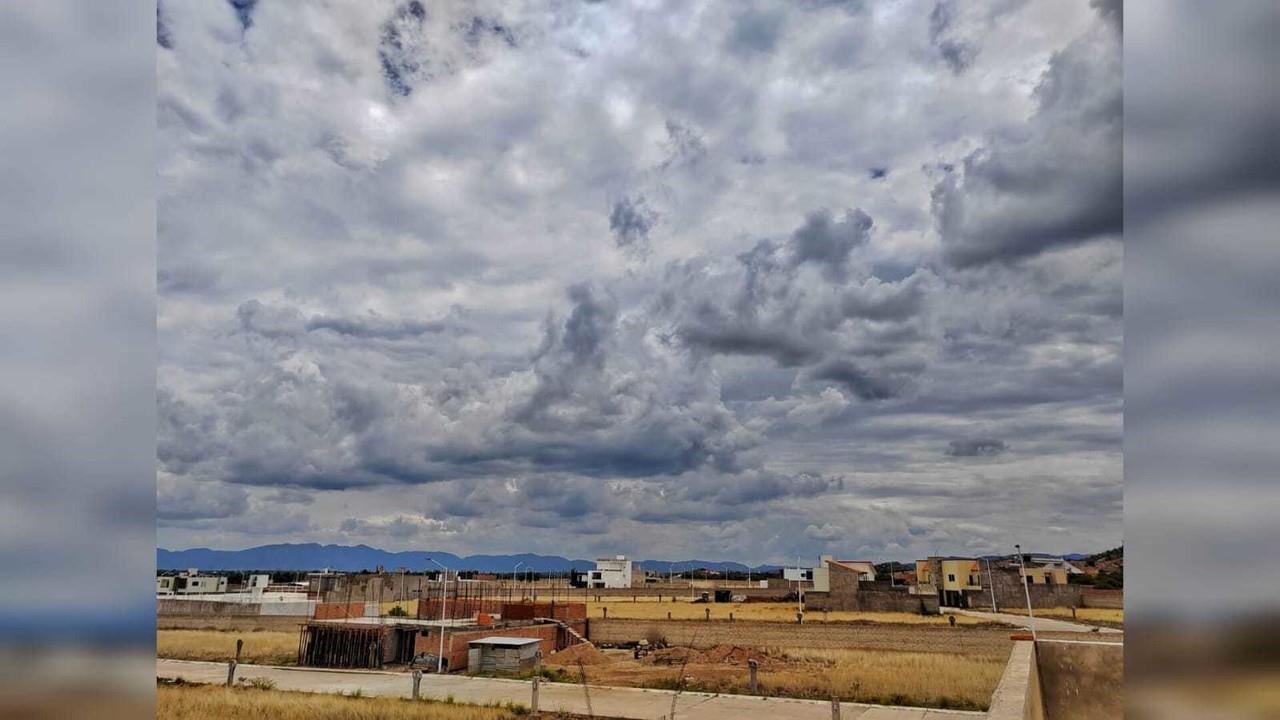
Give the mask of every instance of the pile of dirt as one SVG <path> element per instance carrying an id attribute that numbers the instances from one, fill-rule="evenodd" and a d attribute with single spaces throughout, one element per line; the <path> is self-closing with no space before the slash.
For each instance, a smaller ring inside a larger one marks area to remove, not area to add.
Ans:
<path id="1" fill-rule="evenodd" d="M 575 666 L 580 662 L 584 665 L 596 665 L 610 663 L 615 661 L 590 644 L 580 643 L 550 655 L 544 660 L 548 664 Z"/>
<path id="2" fill-rule="evenodd" d="M 717 645 L 702 652 L 692 658 L 691 662 L 707 664 L 721 664 L 746 665 L 750 659 L 761 662 L 767 659 L 766 654 L 756 649 L 723 644 Z"/>
<path id="3" fill-rule="evenodd" d="M 663 648 L 655 651 L 643 657 L 644 662 L 660 665 L 679 665 L 688 661 L 694 661 L 697 653 L 689 648 L 679 647 Z"/>

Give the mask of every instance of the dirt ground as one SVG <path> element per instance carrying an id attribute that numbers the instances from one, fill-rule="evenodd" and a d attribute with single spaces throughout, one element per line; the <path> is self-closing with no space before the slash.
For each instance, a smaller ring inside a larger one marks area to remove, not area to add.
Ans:
<path id="1" fill-rule="evenodd" d="M 1006 661 L 1004 657 L 960 654 L 744 646 L 723 644 L 706 648 L 672 647 L 657 649 L 636 660 L 630 649 L 598 649 L 584 644 L 546 657 L 544 673 L 559 681 L 579 681 L 584 673 L 591 684 L 671 689 L 681 687 L 692 691 L 750 694 L 750 661 L 757 662 L 759 695 L 825 699 L 835 695 L 849 701 L 976 710 L 985 709 Z"/>

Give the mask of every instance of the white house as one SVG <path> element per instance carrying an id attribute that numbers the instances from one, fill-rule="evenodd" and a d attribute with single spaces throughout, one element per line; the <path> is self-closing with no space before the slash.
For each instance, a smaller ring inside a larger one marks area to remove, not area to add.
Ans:
<path id="1" fill-rule="evenodd" d="M 619 555 L 612 558 L 596 559 L 596 568 L 587 574 L 587 587 L 592 588 L 630 588 L 632 584 L 632 561 L 627 559 L 625 555 Z"/>
<path id="2" fill-rule="evenodd" d="M 175 576 L 157 576 L 157 595 L 196 595 L 216 593 L 225 593 L 227 589 L 227 578 L 223 576 L 201 576 L 196 569 L 190 569 Z"/>

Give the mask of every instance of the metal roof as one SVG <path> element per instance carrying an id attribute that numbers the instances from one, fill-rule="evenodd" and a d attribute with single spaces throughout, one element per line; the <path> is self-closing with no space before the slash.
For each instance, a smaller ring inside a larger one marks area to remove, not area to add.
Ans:
<path id="1" fill-rule="evenodd" d="M 521 646 L 540 642 L 540 638 L 524 637 L 515 637 L 493 636 L 470 641 L 468 645 L 478 645 Z"/>

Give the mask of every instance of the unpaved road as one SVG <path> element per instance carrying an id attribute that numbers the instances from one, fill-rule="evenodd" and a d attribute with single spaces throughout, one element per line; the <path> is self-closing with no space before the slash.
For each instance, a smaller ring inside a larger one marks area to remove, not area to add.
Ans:
<path id="1" fill-rule="evenodd" d="M 268 678 L 280 690 L 328 693 L 360 693 L 367 696 L 410 697 L 412 680 L 410 674 L 373 671 L 344 671 L 241 665 L 237 671 L 237 678 Z M 702 720 L 792 720 L 830 720 L 832 713 L 830 702 L 687 692 L 678 695 L 676 707 L 677 717 Z M 422 676 L 421 696 L 438 700 L 451 696 L 458 702 L 480 704 L 509 702 L 531 705 L 531 683 L 527 681 L 431 674 Z M 644 720 L 657 720 L 671 715 L 673 691 L 594 686 L 590 688 L 591 711 L 598 716 Z M 875 706 L 841 703 L 841 720 L 975 720 L 985 717 L 985 713 Z M 227 664 L 219 663 L 157 659 L 156 677 L 200 683 L 224 683 L 227 675 Z M 540 710 L 588 714 L 583 686 L 563 683 L 541 683 Z"/>

